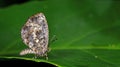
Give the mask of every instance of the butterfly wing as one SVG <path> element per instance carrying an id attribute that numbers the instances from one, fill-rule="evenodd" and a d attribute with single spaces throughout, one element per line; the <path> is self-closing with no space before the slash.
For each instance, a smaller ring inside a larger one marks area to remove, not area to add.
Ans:
<path id="1" fill-rule="evenodd" d="M 40 13 L 36 14 L 30 17 L 26 23 L 23 27 L 21 31 L 21 36 L 23 40 L 24 43 L 30 48 L 34 50 L 38 50 L 36 49 L 38 48 L 42 49 L 40 48 L 44 49 L 43 48 L 47 50 L 48 45 L 49 35 L 48 25 L 45 17 L 43 13 Z"/>

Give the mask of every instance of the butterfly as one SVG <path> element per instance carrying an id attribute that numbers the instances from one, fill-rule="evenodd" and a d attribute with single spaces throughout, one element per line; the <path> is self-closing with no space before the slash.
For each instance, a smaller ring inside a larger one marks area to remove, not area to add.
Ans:
<path id="1" fill-rule="evenodd" d="M 46 59 L 48 59 L 47 54 L 49 50 L 48 46 L 49 36 L 49 31 L 47 21 L 45 15 L 42 13 L 38 13 L 30 17 L 24 25 L 21 30 L 21 37 L 23 41 L 28 47 L 28 48 L 21 51 L 20 54 L 20 55 L 33 54 L 34 54 L 36 58 L 38 56 L 41 57 L 46 57 Z"/>

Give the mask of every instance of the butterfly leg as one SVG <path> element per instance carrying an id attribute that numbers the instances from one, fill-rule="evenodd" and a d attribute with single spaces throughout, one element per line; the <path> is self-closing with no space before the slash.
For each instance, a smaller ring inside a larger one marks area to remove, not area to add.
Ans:
<path id="1" fill-rule="evenodd" d="M 35 54 L 33 58 L 34 59 L 36 59 L 38 56 Z"/>
<path id="2" fill-rule="evenodd" d="M 45 57 L 47 61 L 48 59 L 47 53 L 46 52 Z"/>

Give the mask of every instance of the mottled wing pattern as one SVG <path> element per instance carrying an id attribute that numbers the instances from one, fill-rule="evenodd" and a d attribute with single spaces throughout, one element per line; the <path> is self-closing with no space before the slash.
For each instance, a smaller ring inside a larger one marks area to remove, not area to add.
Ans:
<path id="1" fill-rule="evenodd" d="M 48 45 L 49 35 L 48 25 L 45 17 L 43 13 L 40 13 L 36 14 L 30 17 L 26 23 L 22 28 L 21 32 L 21 36 L 23 40 L 23 41 L 29 48 L 30 49 L 26 49 L 22 51 L 21 51 L 20 55 L 30 54 L 31 53 L 35 54 L 39 56 L 45 56 L 48 49 Z"/>

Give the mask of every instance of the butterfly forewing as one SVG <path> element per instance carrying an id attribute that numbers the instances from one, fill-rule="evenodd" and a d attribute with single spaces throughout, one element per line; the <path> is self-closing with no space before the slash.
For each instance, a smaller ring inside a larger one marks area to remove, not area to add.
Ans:
<path id="1" fill-rule="evenodd" d="M 47 52 L 48 48 L 49 33 L 48 26 L 46 19 L 43 13 L 40 13 L 36 14 L 30 17 L 23 27 L 22 26 L 21 35 L 23 41 L 29 48 L 22 51 L 21 52 L 20 54 L 23 55 L 28 54 L 32 53 L 31 54 L 33 53 L 39 56 L 45 56 Z"/>

